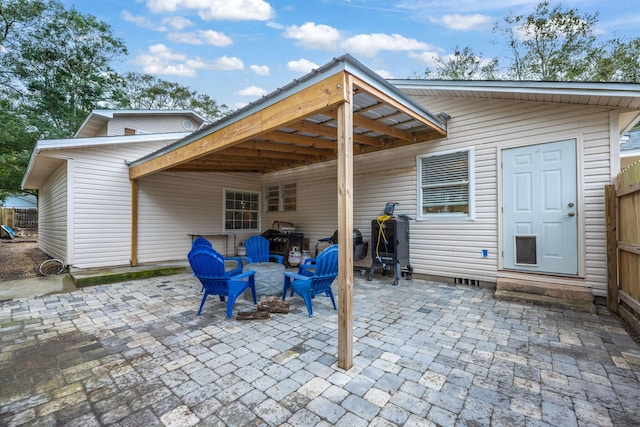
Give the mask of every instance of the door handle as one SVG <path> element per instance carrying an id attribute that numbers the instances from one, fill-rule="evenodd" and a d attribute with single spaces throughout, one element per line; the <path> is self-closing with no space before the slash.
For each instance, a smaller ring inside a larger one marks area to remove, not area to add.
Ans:
<path id="1" fill-rule="evenodd" d="M 569 211 L 568 216 L 571 217 L 575 216 L 575 213 L 574 212 L 570 212 Z"/>

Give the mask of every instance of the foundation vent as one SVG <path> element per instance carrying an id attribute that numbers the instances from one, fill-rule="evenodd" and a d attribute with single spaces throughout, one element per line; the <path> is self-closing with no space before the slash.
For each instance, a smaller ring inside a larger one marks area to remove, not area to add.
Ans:
<path id="1" fill-rule="evenodd" d="M 461 278 L 454 278 L 454 283 L 457 284 L 479 287 L 480 285 L 480 281 L 475 279 Z"/>

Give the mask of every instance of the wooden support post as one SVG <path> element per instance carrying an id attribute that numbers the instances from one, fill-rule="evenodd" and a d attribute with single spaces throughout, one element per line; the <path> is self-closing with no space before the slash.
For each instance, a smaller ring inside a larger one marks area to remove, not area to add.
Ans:
<path id="1" fill-rule="evenodd" d="M 137 266 L 138 264 L 137 254 L 138 250 L 138 181 L 139 180 L 135 179 L 131 181 L 131 248 L 131 266 Z"/>
<path id="2" fill-rule="evenodd" d="M 618 289 L 618 267 L 617 244 L 617 201 L 615 185 L 607 185 L 605 188 L 605 210 L 606 232 L 607 273 L 607 307 L 609 311 L 619 314 Z"/>
<path id="3" fill-rule="evenodd" d="M 344 82 L 345 97 L 347 101 L 339 106 L 337 117 L 338 129 L 337 133 L 338 163 L 338 231 L 339 253 L 338 298 L 339 302 L 338 311 L 338 367 L 345 370 L 351 369 L 353 362 L 353 320 L 352 316 L 353 294 L 353 132 L 352 81 L 348 75 Z"/>

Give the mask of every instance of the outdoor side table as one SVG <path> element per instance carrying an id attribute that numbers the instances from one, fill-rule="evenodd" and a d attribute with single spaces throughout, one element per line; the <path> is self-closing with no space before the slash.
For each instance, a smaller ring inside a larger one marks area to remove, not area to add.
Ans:
<path id="1" fill-rule="evenodd" d="M 285 266 L 283 264 L 272 262 L 260 262 L 248 264 L 243 267 L 243 271 L 247 271 L 252 270 L 256 272 L 254 277 L 255 277 L 256 296 L 259 301 L 261 296 L 277 295 L 281 295 L 283 287 Z M 251 292 L 252 291 L 248 290 L 244 294 L 246 299 L 252 301 Z"/>

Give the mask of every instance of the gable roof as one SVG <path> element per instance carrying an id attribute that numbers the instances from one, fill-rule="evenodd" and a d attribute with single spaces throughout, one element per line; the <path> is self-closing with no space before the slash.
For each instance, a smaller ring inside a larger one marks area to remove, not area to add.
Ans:
<path id="1" fill-rule="evenodd" d="M 108 121 L 117 117 L 121 117 L 132 116 L 136 117 L 151 116 L 165 116 L 178 115 L 187 116 L 197 123 L 197 127 L 201 126 L 206 121 L 203 117 L 197 113 L 191 110 L 93 110 L 83 122 L 74 136 L 74 138 L 93 137 L 99 130 L 103 128 Z"/>
<path id="2" fill-rule="evenodd" d="M 390 83 L 409 96 L 440 96 L 479 99 L 492 99 L 585 105 L 615 109 L 619 111 L 620 117 L 620 134 L 624 133 L 631 129 L 640 119 L 640 83 L 580 82 L 504 81 L 466 80 L 431 80 L 409 79 L 391 79 Z"/>
<path id="3" fill-rule="evenodd" d="M 165 170 L 258 172 L 262 173 L 302 166 L 336 159 L 337 153 L 339 107 L 348 104 L 353 118 L 353 155 L 371 152 L 441 138 L 446 135 L 446 123 L 349 55 L 344 55 L 281 88 L 236 112 L 171 145 L 131 163 L 130 175 L 132 179 Z"/>
<path id="4" fill-rule="evenodd" d="M 73 138 L 50 140 L 38 140 L 33 150 L 24 176 L 21 184 L 22 188 L 29 189 L 39 189 L 45 183 L 48 178 L 67 158 L 64 151 L 95 147 L 116 146 L 139 143 L 152 142 L 164 142 L 169 143 L 185 137 L 190 132 L 180 132 L 180 133 L 146 134 L 123 136 L 100 137 L 84 138 Z"/>

